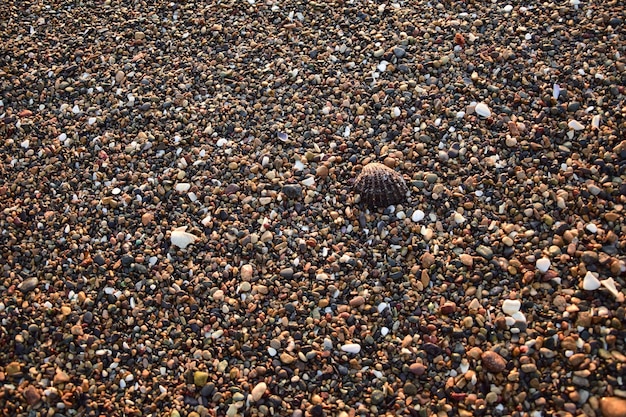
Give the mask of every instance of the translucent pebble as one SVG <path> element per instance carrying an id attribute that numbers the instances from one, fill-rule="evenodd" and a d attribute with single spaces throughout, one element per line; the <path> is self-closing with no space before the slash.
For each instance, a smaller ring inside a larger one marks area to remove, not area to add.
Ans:
<path id="1" fill-rule="evenodd" d="M 481 102 L 482 103 L 478 103 L 475 107 L 475 111 L 478 115 L 482 117 L 487 118 L 491 116 L 491 112 L 489 108 L 486 104 Z"/>
<path id="2" fill-rule="evenodd" d="M 389 332 L 389 328 L 386 327 L 382 327 L 381 330 L 381 334 L 384 338 Z"/>
<path id="3" fill-rule="evenodd" d="M 455 212 L 454 215 L 454 219 L 455 223 L 460 224 L 464 223 L 466 220 L 464 216 L 457 212 Z"/>
<path id="4" fill-rule="evenodd" d="M 602 284 L 601 283 L 598 279 L 592 272 L 588 271 L 585 276 L 583 280 L 583 289 L 589 291 L 597 290 Z"/>
<path id="5" fill-rule="evenodd" d="M 544 273 L 550 268 L 551 264 L 550 260 L 547 258 L 541 258 L 536 261 L 536 267 L 540 272 Z"/>
<path id="6" fill-rule="evenodd" d="M 301 183 L 306 186 L 311 186 L 315 184 L 315 178 L 312 176 L 305 178 Z"/>
<path id="7" fill-rule="evenodd" d="M 553 86 L 553 95 L 552 95 L 555 100 L 557 100 L 559 97 L 561 89 L 560 88 L 559 84 L 556 84 L 556 82 Z"/>

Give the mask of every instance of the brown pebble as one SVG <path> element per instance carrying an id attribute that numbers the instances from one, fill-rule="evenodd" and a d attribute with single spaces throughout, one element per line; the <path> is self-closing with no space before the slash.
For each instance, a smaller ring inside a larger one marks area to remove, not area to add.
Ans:
<path id="1" fill-rule="evenodd" d="M 352 298 L 349 303 L 351 307 L 356 308 L 363 305 L 365 302 L 365 298 L 362 296 L 357 296 L 353 298 Z"/>
<path id="2" fill-rule="evenodd" d="M 441 306 L 440 310 L 442 314 L 447 315 L 454 313 L 456 310 L 456 305 L 454 302 L 448 301 L 446 302 L 445 302 L 443 306 Z"/>
<path id="3" fill-rule="evenodd" d="M 421 363 L 412 363 L 409 368 L 410 372 L 411 372 L 416 375 L 419 376 L 423 375 L 426 371 L 426 369 L 427 369 L 425 365 Z"/>
<path id="4" fill-rule="evenodd" d="M 154 218 L 154 214 L 150 212 L 147 212 L 142 215 L 141 220 L 141 221 L 144 227 L 145 226 L 149 225 L 152 222 Z"/>
<path id="5" fill-rule="evenodd" d="M 324 165 L 321 165 L 317 167 L 316 171 L 316 175 L 321 178 L 324 179 L 328 176 L 329 172 L 329 171 L 328 167 Z"/>
<path id="6" fill-rule="evenodd" d="M 603 417 L 626 417 L 626 399 L 615 397 L 603 397 L 600 401 L 600 409 L 602 412 Z"/>
<path id="7" fill-rule="evenodd" d="M 34 386 L 30 385 L 24 390 L 23 395 L 27 403 L 31 406 L 35 405 L 36 404 L 40 401 L 41 397 L 41 396 L 38 390 Z"/>
<path id="8" fill-rule="evenodd" d="M 499 373 L 503 372 L 506 368 L 507 363 L 505 359 L 497 353 L 492 351 L 485 351 L 481 356 L 482 363 L 484 368 L 490 372 L 495 373 Z"/>
<path id="9" fill-rule="evenodd" d="M 57 384 L 61 384 L 66 383 L 70 381 L 70 378 L 67 373 L 63 372 L 65 371 L 58 370 L 55 375 L 53 381 L 55 385 Z"/>
<path id="10" fill-rule="evenodd" d="M 435 263 L 435 258 L 433 254 L 429 252 L 425 252 L 422 256 L 421 259 L 421 263 L 423 268 L 428 269 Z"/>

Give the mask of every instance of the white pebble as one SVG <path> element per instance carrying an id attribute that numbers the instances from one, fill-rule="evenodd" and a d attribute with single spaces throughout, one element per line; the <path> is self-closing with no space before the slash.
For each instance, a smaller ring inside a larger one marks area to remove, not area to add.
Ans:
<path id="1" fill-rule="evenodd" d="M 423 211 L 421 210 L 415 210 L 412 215 L 410 219 L 414 222 L 418 222 L 424 219 L 425 215 Z"/>
<path id="2" fill-rule="evenodd" d="M 361 346 L 359 344 L 355 343 L 349 343 L 342 346 L 341 345 L 341 350 L 343 350 L 345 352 L 352 353 L 356 354 L 360 352 L 361 348 Z"/>
<path id="3" fill-rule="evenodd" d="M 590 223 L 585 226 L 585 229 L 591 233 L 596 233 L 598 229 L 596 225 L 592 223 Z"/>
<path id="4" fill-rule="evenodd" d="M 575 131 L 579 131 L 584 129 L 584 127 L 581 123 L 576 120 L 570 120 L 568 123 L 568 127 L 573 130 Z"/>
<path id="5" fill-rule="evenodd" d="M 464 216 L 457 212 L 455 212 L 454 215 L 454 221 L 458 224 L 463 224 L 466 220 Z"/>
<path id="6" fill-rule="evenodd" d="M 385 310 L 385 309 L 389 307 L 389 306 L 386 302 L 382 302 L 378 305 L 377 309 L 379 313 L 380 313 Z"/>
<path id="7" fill-rule="evenodd" d="M 520 311 L 521 306 L 521 302 L 518 300 L 512 300 L 508 299 L 503 302 L 502 309 L 504 313 L 510 316 Z"/>
<path id="8" fill-rule="evenodd" d="M 509 5 L 504 6 L 503 10 L 505 13 L 509 13 L 513 10 L 513 6 L 509 4 Z"/>
<path id="9" fill-rule="evenodd" d="M 561 90 L 559 84 L 556 84 L 556 82 L 553 86 L 553 97 L 556 101 L 559 97 L 560 93 Z"/>
<path id="10" fill-rule="evenodd" d="M 599 115 L 594 115 L 591 122 L 592 128 L 597 129 L 599 129 L 601 118 L 601 116 Z"/>
<path id="11" fill-rule="evenodd" d="M 389 333 L 389 327 L 381 327 L 380 331 L 380 335 L 383 337 L 387 336 Z"/>
<path id="12" fill-rule="evenodd" d="M 184 192 L 188 191 L 191 187 L 191 184 L 189 183 L 177 183 L 175 186 L 175 190 L 179 192 Z"/>
<path id="13" fill-rule="evenodd" d="M 601 285 L 601 283 L 598 279 L 592 272 L 588 271 L 585 276 L 583 280 L 583 289 L 589 291 L 597 290 Z"/>
<path id="14" fill-rule="evenodd" d="M 94 117 L 90 117 L 88 120 L 88 125 L 92 125 L 96 123 L 97 119 Z"/>
<path id="15" fill-rule="evenodd" d="M 216 143 L 217 146 L 220 147 L 224 146 L 227 142 L 228 141 L 224 138 L 220 138 Z"/>
<path id="16" fill-rule="evenodd" d="M 550 268 L 551 264 L 550 260 L 547 258 L 541 258 L 536 261 L 536 267 L 540 272 L 544 273 Z"/>
<path id="17" fill-rule="evenodd" d="M 400 116 L 401 115 L 401 111 L 398 107 L 394 107 L 393 109 L 393 113 L 392 113 L 394 118 L 396 118 Z"/>
<path id="18" fill-rule="evenodd" d="M 273 357 L 276 356 L 277 352 L 276 349 L 272 348 L 273 347 L 268 347 L 268 351 L 269 355 Z"/>
<path id="19" fill-rule="evenodd" d="M 310 176 L 301 181 L 301 183 L 305 186 L 313 186 L 315 183 L 315 178 L 312 176 Z"/>
<path id="20" fill-rule="evenodd" d="M 482 103 L 478 103 L 475 107 L 475 111 L 478 115 L 482 117 L 487 118 L 491 116 L 491 112 L 489 108 L 486 104 L 481 102 Z"/>
<path id="21" fill-rule="evenodd" d="M 603 286 L 609 290 L 609 292 L 616 297 L 618 297 L 619 293 L 615 285 L 615 282 L 612 277 L 607 279 L 599 281 Z"/>
<path id="22" fill-rule="evenodd" d="M 515 313 L 510 316 L 517 322 L 526 322 L 526 318 L 524 314 L 521 312 L 519 311 Z"/>

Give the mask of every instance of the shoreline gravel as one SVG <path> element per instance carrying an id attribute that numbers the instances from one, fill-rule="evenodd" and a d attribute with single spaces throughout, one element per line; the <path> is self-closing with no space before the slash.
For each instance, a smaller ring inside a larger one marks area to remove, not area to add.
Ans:
<path id="1" fill-rule="evenodd" d="M 620 2 L 362 2 L 232 1 L 216 2 L 108 1 L 11 2 L 0 9 L 0 416 L 363 416 L 367 415 L 462 416 L 626 416 L 625 288 L 626 272 L 626 7 Z M 410 194 L 407 200 L 387 208 L 367 209 L 352 189 L 356 176 L 371 162 L 382 163 L 403 176 Z"/>

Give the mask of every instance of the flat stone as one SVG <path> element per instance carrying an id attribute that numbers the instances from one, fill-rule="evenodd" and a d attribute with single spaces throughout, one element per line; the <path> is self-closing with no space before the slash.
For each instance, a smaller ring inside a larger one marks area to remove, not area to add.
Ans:
<path id="1" fill-rule="evenodd" d="M 267 386 L 265 382 L 260 382 L 252 389 L 251 394 L 252 400 L 256 402 L 260 400 L 263 396 L 267 390 Z"/>
<path id="2" fill-rule="evenodd" d="M 21 364 L 17 362 L 12 362 L 5 366 L 5 372 L 7 376 L 13 376 L 19 374 L 21 371 Z"/>
<path id="3" fill-rule="evenodd" d="M 71 380 L 70 379 L 69 375 L 65 372 L 61 370 L 58 370 L 55 374 L 53 381 L 55 385 L 59 384 L 63 384 L 68 382 Z"/>
<path id="4" fill-rule="evenodd" d="M 424 364 L 420 363 L 414 363 L 409 366 L 410 373 L 411 372 L 416 375 L 419 376 L 423 375 L 426 371 L 427 368 Z"/>
<path id="5" fill-rule="evenodd" d="M 352 298 L 349 303 L 351 307 L 356 308 L 364 304 L 366 300 L 365 299 L 363 296 L 357 296 L 353 298 Z"/>

